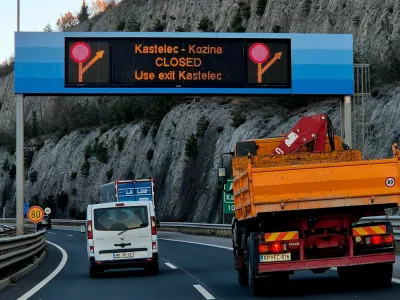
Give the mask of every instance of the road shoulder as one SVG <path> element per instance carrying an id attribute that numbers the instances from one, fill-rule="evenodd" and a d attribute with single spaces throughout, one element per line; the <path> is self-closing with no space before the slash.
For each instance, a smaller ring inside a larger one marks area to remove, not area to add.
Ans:
<path id="1" fill-rule="evenodd" d="M 35 268 L 34 272 L 29 273 L 28 275 L 19 281 L 7 287 L 3 290 L 1 290 L 0 297 L 1 300 L 17 299 L 24 294 L 32 289 L 43 281 L 47 276 L 53 272 L 56 267 L 60 262 L 62 258 L 62 254 L 58 249 L 51 245 L 47 245 L 47 252 L 46 256 L 40 264 Z"/>

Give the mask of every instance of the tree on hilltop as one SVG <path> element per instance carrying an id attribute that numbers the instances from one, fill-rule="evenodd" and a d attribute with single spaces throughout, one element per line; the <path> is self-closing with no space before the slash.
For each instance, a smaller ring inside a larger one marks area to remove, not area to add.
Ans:
<path id="1" fill-rule="evenodd" d="M 65 14 L 66 15 L 60 17 L 57 21 L 56 24 L 60 31 L 65 31 L 70 28 L 77 25 L 78 23 L 78 18 L 75 16 L 69 11 Z"/>
<path id="2" fill-rule="evenodd" d="M 43 31 L 46 32 L 52 32 L 53 30 L 51 27 L 50 23 L 49 23 L 44 27 Z"/>
<path id="3" fill-rule="evenodd" d="M 80 23 L 81 23 L 89 19 L 89 7 L 87 5 L 85 0 L 83 0 L 80 12 L 79 12 L 77 17 Z"/>
<path id="4" fill-rule="evenodd" d="M 94 15 L 96 15 L 105 11 L 110 7 L 112 7 L 116 5 L 116 0 L 92 0 L 92 2 L 91 9 Z"/>

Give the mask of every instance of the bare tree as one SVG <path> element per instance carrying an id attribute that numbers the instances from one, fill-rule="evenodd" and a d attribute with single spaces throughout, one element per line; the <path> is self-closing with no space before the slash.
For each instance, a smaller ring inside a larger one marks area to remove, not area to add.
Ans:
<path id="1" fill-rule="evenodd" d="M 93 15 L 97 15 L 98 14 L 104 12 L 110 7 L 112 7 L 116 5 L 116 0 L 92 0 L 91 10 Z"/>
<path id="2" fill-rule="evenodd" d="M 77 25 L 78 23 L 78 18 L 69 11 L 65 14 L 65 15 L 60 17 L 57 21 L 56 24 L 60 31 L 65 31 L 70 28 Z"/>

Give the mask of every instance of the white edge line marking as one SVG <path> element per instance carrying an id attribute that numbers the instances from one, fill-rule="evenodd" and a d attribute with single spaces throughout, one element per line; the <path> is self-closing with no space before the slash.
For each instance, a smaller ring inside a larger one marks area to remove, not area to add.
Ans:
<path id="1" fill-rule="evenodd" d="M 166 265 L 172 269 L 177 269 L 177 267 L 170 263 L 165 263 L 165 265 Z"/>
<path id="2" fill-rule="evenodd" d="M 164 238 L 158 238 L 159 240 L 163 240 L 177 242 L 187 243 L 192 244 L 205 246 L 229 250 L 233 251 L 233 248 L 222 246 L 210 244 L 196 242 L 180 240 Z M 392 282 L 398 284 L 400 284 L 400 279 L 392 278 Z M 335 271 L 338 269 L 335 267 L 330 268 Z"/>
<path id="3" fill-rule="evenodd" d="M 26 300 L 28 299 L 42 288 L 48 283 L 62 270 L 66 263 L 68 258 L 67 252 L 61 247 L 58 245 L 48 241 L 45 242 L 48 243 L 52 245 L 62 252 L 62 257 L 61 261 L 55 270 L 38 284 L 26 293 L 17 299 L 18 300 Z"/>
<path id="4" fill-rule="evenodd" d="M 205 299 L 210 300 L 215 299 L 209 292 L 200 285 L 196 284 L 198 285 L 193 285 L 204 297 Z"/>

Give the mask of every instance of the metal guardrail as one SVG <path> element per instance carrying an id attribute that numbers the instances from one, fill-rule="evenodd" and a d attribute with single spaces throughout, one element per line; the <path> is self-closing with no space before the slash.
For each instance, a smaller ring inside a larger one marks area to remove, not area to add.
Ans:
<path id="1" fill-rule="evenodd" d="M 231 226 L 230 224 L 219 224 L 197 223 L 175 222 L 160 222 L 160 227 L 169 228 L 195 229 L 202 230 L 206 230 L 223 231 L 230 230 Z M 400 241 L 400 216 L 377 216 L 375 217 L 365 217 L 360 220 L 360 222 L 373 221 L 377 222 L 387 220 L 389 220 L 393 226 L 395 239 L 396 241 Z M 86 220 L 78 220 L 56 219 L 52 219 L 52 225 L 71 226 L 81 226 L 86 224 Z M 6 218 L 5 220 L 8 222 L 13 221 L 15 222 L 15 218 Z M 28 220 L 27 223 L 31 224 Z"/>
<path id="2" fill-rule="evenodd" d="M 4 238 L 0 238 L 0 273 L 2 273 L 4 269 L 12 265 L 35 255 L 45 247 L 45 230 L 41 230 L 41 231 L 31 234 L 24 235 Z"/>
<path id="3" fill-rule="evenodd" d="M 1 238 L 14 235 L 15 233 L 15 226 L 11 226 L 7 225 L 3 224 L 5 225 L 0 225 L 0 238 Z"/>

